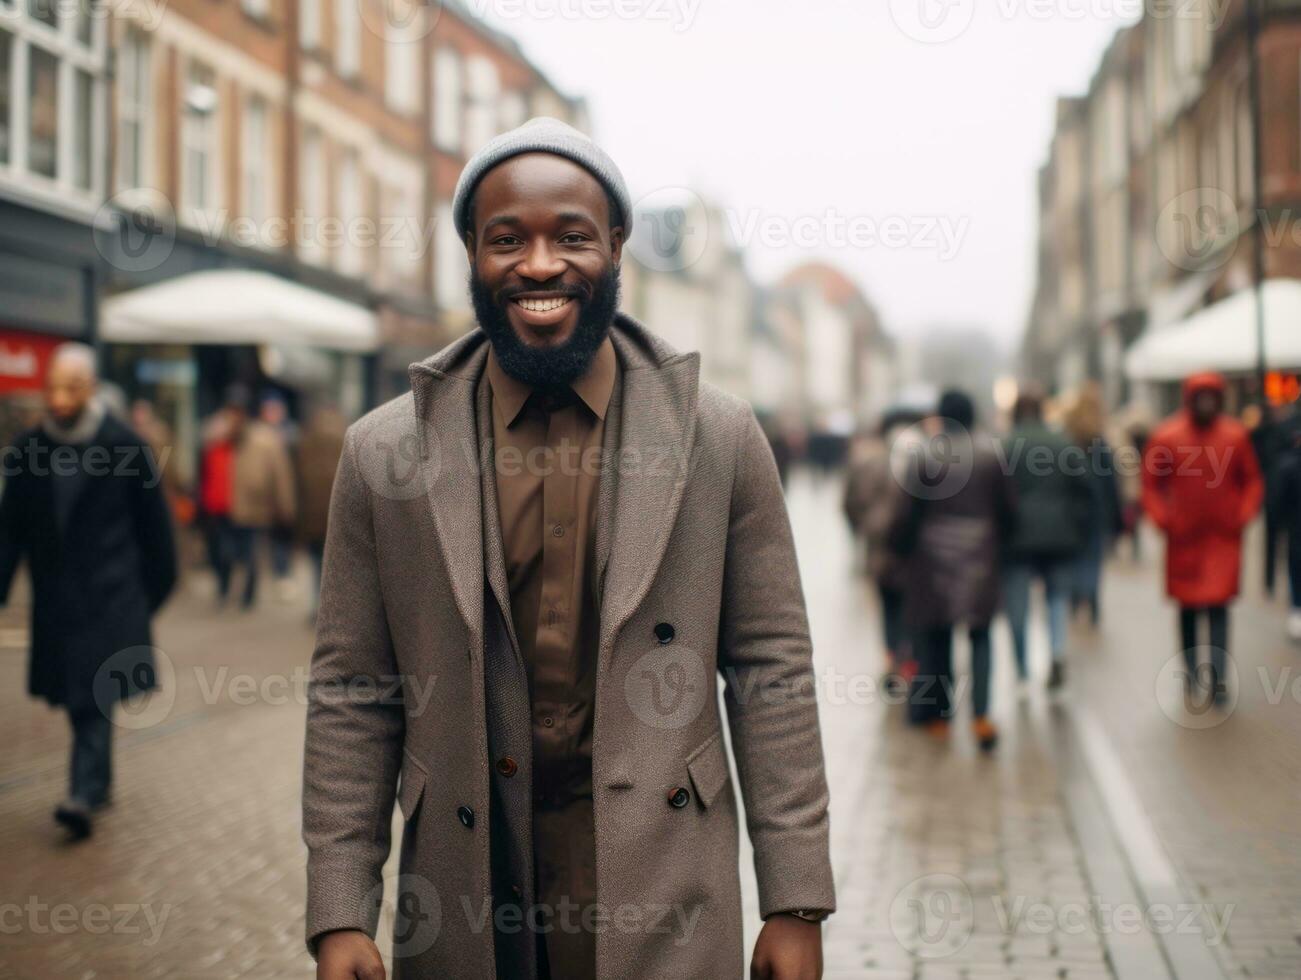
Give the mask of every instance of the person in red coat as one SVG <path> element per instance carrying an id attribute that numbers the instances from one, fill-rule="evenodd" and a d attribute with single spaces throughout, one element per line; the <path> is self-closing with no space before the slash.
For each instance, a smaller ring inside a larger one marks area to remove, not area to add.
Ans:
<path id="1" fill-rule="evenodd" d="M 1265 492 L 1261 472 L 1246 428 L 1224 413 L 1225 381 L 1219 374 L 1207 373 L 1190 376 L 1183 385 L 1185 408 L 1160 425 L 1149 440 L 1144 456 L 1142 503 L 1149 517 L 1167 536 L 1167 592 L 1180 606 L 1181 639 L 1188 668 L 1187 683 L 1191 693 L 1202 680 L 1197 657 L 1198 619 L 1204 615 L 1209 621 L 1211 662 L 1204 687 L 1219 705 L 1227 698 L 1223 681 L 1228 645 L 1228 605 L 1239 593 L 1242 534 L 1259 509 Z"/>

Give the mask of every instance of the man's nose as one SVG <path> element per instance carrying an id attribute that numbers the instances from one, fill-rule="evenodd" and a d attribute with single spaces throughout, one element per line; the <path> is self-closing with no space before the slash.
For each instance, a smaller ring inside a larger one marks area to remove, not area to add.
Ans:
<path id="1" fill-rule="evenodd" d="M 545 239 L 538 239 L 530 244 L 515 271 L 522 277 L 541 282 L 561 275 L 565 270 L 565 263 Z"/>

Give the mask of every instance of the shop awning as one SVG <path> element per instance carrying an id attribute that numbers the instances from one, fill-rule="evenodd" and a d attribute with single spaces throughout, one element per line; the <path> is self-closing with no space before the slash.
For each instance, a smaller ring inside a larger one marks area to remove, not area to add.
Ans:
<path id="1" fill-rule="evenodd" d="M 101 308 L 100 337 L 108 342 L 207 345 L 259 345 L 302 346 L 354 352 L 374 351 L 380 346 L 377 315 L 358 305 L 260 270 L 222 269 L 191 273 L 129 291 L 106 299 Z"/>
<path id="2" fill-rule="evenodd" d="M 1125 361 L 1126 374 L 1133 380 L 1175 381 L 1201 370 L 1214 370 L 1231 374 L 1255 371 L 1258 361 L 1256 290 L 1246 289 L 1197 312 L 1179 323 L 1152 330 L 1137 341 L 1127 353 Z M 1289 279 L 1270 279 L 1263 286 L 1266 327 L 1266 366 L 1272 370 L 1301 371 L 1301 281 Z"/>

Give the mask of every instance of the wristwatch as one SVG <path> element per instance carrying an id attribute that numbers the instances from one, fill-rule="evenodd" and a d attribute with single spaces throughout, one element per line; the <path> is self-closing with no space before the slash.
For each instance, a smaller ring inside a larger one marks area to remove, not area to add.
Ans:
<path id="1" fill-rule="evenodd" d="M 804 910 L 788 910 L 780 914 L 784 914 L 791 915 L 805 921 L 812 923 L 821 923 L 829 917 L 830 912 L 823 910 Z"/>

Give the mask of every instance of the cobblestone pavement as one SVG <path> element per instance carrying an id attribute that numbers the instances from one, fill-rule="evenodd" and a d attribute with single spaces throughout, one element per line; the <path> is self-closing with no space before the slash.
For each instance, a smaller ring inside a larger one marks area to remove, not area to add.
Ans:
<path id="1" fill-rule="evenodd" d="M 1119 567 L 1111 577 L 1103 632 L 1077 637 L 1071 692 L 1056 705 L 1039 693 L 1020 703 L 1010 688 L 1006 636 L 999 630 L 995 710 L 1005 737 L 992 759 L 975 751 L 961 716 L 950 745 L 909 730 L 874 683 L 881 665 L 875 610 L 839 518 L 839 484 L 800 476 L 790 495 L 814 633 L 832 800 L 833 852 L 841 910 L 825 927 L 828 978 L 1107 977 L 1124 958 L 1126 936 L 1166 957 L 1151 935 L 1161 928 L 1124 928 L 1119 911 L 1145 894 L 1117 823 L 1097 820 L 1108 793 L 1082 778 L 1070 705 L 1095 717 L 1176 871 L 1177 894 L 1189 902 L 1236 906 L 1227 938 L 1211 961 L 1226 973 L 1255 977 L 1297 976 L 1297 891 L 1297 733 L 1301 709 L 1289 691 L 1275 704 L 1251 671 L 1263 663 L 1277 681 L 1295 654 L 1276 641 L 1281 610 L 1261 604 L 1239 614 L 1241 699 L 1226 723 L 1201 730 L 1170 720 L 1153 688 L 1174 637 L 1152 567 Z M 87 845 L 64 845 L 49 816 L 64 788 L 68 732 L 62 715 L 26 698 L 22 603 L 0 616 L 0 852 L 6 861 L 0 900 L 0 978 L 311 977 L 312 965 L 302 950 L 303 849 L 298 835 L 303 699 L 311 637 L 300 606 L 269 601 L 256 614 L 217 613 L 198 575 L 160 620 L 157 639 L 172 668 L 169 697 L 117 731 L 115 801 Z M 756 893 L 743 847 L 743 875 L 749 942 L 757 934 Z"/>

